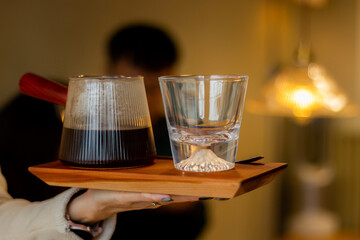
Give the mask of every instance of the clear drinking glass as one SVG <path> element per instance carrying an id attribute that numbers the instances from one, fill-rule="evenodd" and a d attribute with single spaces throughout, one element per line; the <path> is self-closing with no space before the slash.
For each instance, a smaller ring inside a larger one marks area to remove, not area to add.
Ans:
<path id="1" fill-rule="evenodd" d="M 234 167 L 244 103 L 245 99 L 248 77 L 241 75 L 185 75 L 183 76 L 164 76 L 159 78 L 169 134 L 172 152 L 175 168 L 185 171 L 204 172 L 221 171 L 230 169 Z"/>
<path id="2" fill-rule="evenodd" d="M 63 129 L 59 157 L 62 162 L 69 165 L 81 167 L 94 167 L 98 168 L 139 166 L 152 164 L 156 153 L 150 117 L 143 78 L 142 76 L 133 77 L 117 76 L 81 76 L 71 78 L 70 77 L 65 112 Z"/>

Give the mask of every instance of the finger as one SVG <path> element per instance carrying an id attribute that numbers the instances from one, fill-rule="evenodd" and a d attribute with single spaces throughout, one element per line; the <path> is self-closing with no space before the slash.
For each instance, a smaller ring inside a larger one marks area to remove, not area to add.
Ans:
<path id="1" fill-rule="evenodd" d="M 98 190 L 88 190 L 87 193 L 89 195 L 90 199 L 94 199 L 98 207 L 106 209 L 109 211 L 120 211 L 135 210 L 145 208 L 155 208 L 159 206 L 152 206 L 152 202 L 160 202 L 163 200 L 168 201 L 172 200 L 169 194 L 156 194 L 146 193 L 130 192 L 120 191 Z"/>
<path id="2" fill-rule="evenodd" d="M 156 202 L 163 202 L 161 201 L 167 202 L 172 200 L 170 195 L 166 194 L 145 193 L 130 192 L 118 192 L 117 198 L 117 202 L 118 201 L 122 203 L 138 203 L 145 202 L 149 203 Z"/>
<path id="3" fill-rule="evenodd" d="M 195 196 L 191 196 L 175 195 L 171 195 L 171 199 L 172 198 L 174 202 L 182 202 L 197 201 L 199 200 L 199 197 Z"/>

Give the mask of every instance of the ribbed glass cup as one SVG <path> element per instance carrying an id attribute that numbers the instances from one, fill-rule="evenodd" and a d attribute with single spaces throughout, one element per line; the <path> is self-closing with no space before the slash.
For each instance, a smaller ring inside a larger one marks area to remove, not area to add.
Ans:
<path id="1" fill-rule="evenodd" d="M 65 164 L 80 167 L 90 167 L 99 168 L 140 166 L 152 164 L 156 153 L 150 117 L 143 78 L 142 76 L 133 77 L 117 76 L 78 76 L 69 79 L 68 93 L 65 111 L 63 130 L 59 155 L 60 160 Z"/>

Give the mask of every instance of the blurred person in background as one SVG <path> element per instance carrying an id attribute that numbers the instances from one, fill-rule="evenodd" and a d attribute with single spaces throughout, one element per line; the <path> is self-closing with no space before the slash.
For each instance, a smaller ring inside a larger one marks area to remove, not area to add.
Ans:
<path id="1" fill-rule="evenodd" d="M 159 239 L 196 239 L 202 231 L 206 221 L 204 204 L 200 202 L 188 203 L 198 198 L 158 194 L 126 193 L 96 190 L 67 189 L 49 186 L 28 172 L 28 167 L 56 160 L 60 143 L 62 127 L 61 116 L 61 109 L 50 103 L 23 95 L 19 95 L 0 111 L 0 165 L 4 178 L 0 173 L 0 215 L 1 235 L 6 236 L 3 231 L 14 232 L 9 239 L 21 239 L 27 231 L 36 235 L 28 235 L 29 240 L 39 234 L 45 239 L 76 239 L 76 235 L 68 229 L 68 221 L 65 217 L 65 212 L 69 212 L 70 220 L 86 224 L 98 222 L 107 219 L 103 224 L 103 232 L 97 239 L 107 239 L 112 233 L 116 219 L 110 217 L 118 212 L 116 227 L 112 239 L 141 239 L 145 237 L 153 237 Z M 177 51 L 174 44 L 167 34 L 160 29 L 146 25 L 134 25 L 118 30 L 110 39 L 108 46 L 108 55 L 109 59 L 107 73 L 114 75 L 143 75 L 144 79 L 158 156 L 163 155 L 171 156 L 171 153 L 158 80 L 158 76 L 171 74 L 177 58 Z M 164 205 L 177 202 L 187 202 L 174 204 L 154 210 L 151 203 L 162 199 L 174 201 L 160 203 Z M 92 239 L 91 235 L 81 231 L 75 232 L 84 239 Z M 87 214 L 93 214 L 93 220 L 83 220 Z M 97 211 L 107 204 L 107 211 Z M 129 210 L 151 208 L 146 210 L 129 211 Z M 185 223 L 186 227 L 179 230 Z M 109 199 L 113 200 L 109 205 Z"/>
<path id="2" fill-rule="evenodd" d="M 168 132 L 166 123 L 158 77 L 173 74 L 175 65 L 178 59 L 178 50 L 174 42 L 168 34 L 160 28 L 152 25 L 144 24 L 132 24 L 119 29 L 111 35 L 107 47 L 108 62 L 106 71 L 111 75 L 121 75 L 130 76 L 143 75 L 152 124 L 157 153 L 160 156 L 171 156 L 171 151 Z M 143 239 L 147 237 L 152 236 L 157 239 L 196 239 L 200 234 L 206 223 L 206 212 L 205 205 L 201 202 L 193 202 L 189 203 L 184 203 L 174 204 L 151 211 L 145 210 L 118 214 L 117 227 L 113 239 L 121 239 L 122 236 L 134 236 L 134 239 Z"/>

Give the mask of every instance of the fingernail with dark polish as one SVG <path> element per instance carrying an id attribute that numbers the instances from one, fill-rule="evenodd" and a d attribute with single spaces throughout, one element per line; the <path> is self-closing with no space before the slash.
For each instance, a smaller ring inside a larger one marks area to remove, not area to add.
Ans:
<path id="1" fill-rule="evenodd" d="M 212 197 L 200 197 L 199 200 L 207 200 L 214 199 Z"/>
<path id="2" fill-rule="evenodd" d="M 216 200 L 220 201 L 229 200 L 229 198 L 216 198 Z"/>
<path id="3" fill-rule="evenodd" d="M 174 200 L 171 198 L 164 198 L 160 201 L 163 202 L 170 202 Z"/>

